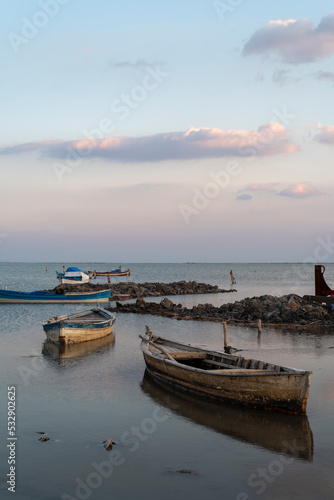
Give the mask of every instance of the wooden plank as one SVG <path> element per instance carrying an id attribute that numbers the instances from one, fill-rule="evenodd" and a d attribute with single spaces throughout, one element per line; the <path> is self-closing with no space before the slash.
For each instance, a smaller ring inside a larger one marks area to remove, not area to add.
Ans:
<path id="1" fill-rule="evenodd" d="M 195 359 L 205 359 L 207 358 L 207 354 L 206 353 L 202 353 L 187 351 L 171 352 L 173 351 L 168 350 L 168 352 L 172 355 L 174 359 L 180 360 Z"/>
<path id="2" fill-rule="evenodd" d="M 317 303 L 334 304 L 334 297 L 328 296 L 318 296 L 304 295 L 303 298 L 309 301 Z"/>
<path id="3" fill-rule="evenodd" d="M 205 359 L 203 360 L 205 364 L 223 367 L 226 368 L 230 368 L 231 366 L 235 366 L 234 362 L 233 365 L 226 363 L 220 362 L 222 361 L 217 361 L 210 359 Z"/>

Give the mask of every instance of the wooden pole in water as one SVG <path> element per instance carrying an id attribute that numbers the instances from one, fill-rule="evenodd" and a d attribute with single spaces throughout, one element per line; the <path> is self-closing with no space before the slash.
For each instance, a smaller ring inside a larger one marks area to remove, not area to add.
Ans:
<path id="1" fill-rule="evenodd" d="M 94 279 L 96 279 L 96 271 L 94 271 L 93 274 Z"/>
<path id="2" fill-rule="evenodd" d="M 223 322 L 224 336 L 224 349 L 227 349 L 228 345 L 227 330 L 227 323 L 225 322 Z"/>
<path id="3" fill-rule="evenodd" d="M 262 332 L 262 324 L 261 319 L 258 319 L 258 334 L 260 335 Z"/>
<path id="4" fill-rule="evenodd" d="M 110 275 L 108 273 L 107 277 L 109 285 L 111 283 L 110 279 Z"/>

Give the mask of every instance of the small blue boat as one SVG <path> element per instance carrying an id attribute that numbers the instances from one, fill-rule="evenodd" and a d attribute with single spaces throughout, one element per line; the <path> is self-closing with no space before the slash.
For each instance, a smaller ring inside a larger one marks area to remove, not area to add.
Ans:
<path id="1" fill-rule="evenodd" d="M 67 271 L 62 273 L 56 272 L 58 279 L 59 279 L 61 284 L 76 284 L 85 283 L 89 281 L 90 280 L 90 276 L 86 273 L 76 267 L 70 267 L 65 270 Z"/>
<path id="2" fill-rule="evenodd" d="M 57 344 L 69 344 L 85 342 L 99 339 L 107 336 L 112 333 L 114 324 L 116 319 L 114 315 L 109 311 L 99 307 L 63 316 L 51 318 L 43 327 L 48 340 Z"/>
<path id="3" fill-rule="evenodd" d="M 52 292 L 38 291 L 28 292 L 24 292 L 0 289 L 0 303 L 91 303 L 108 302 L 111 294 L 111 290 L 104 290 L 96 292 L 89 292 L 81 293 L 75 292 L 59 294 Z"/>

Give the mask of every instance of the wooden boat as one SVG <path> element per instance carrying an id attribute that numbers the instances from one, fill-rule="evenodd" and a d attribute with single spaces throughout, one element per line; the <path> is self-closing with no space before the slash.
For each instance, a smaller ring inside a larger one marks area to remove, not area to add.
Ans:
<path id="1" fill-rule="evenodd" d="M 96 303 L 109 301 L 111 291 L 107 290 L 95 292 L 77 293 L 58 293 L 41 291 L 25 292 L 15 291 L 0 289 L 0 303 L 71 303 L 69 302 L 78 303 Z"/>
<path id="2" fill-rule="evenodd" d="M 289 368 L 258 360 L 246 358 L 209 350 L 172 341 L 154 336 L 147 326 L 145 337 L 141 336 L 142 340 L 141 347 L 148 372 L 160 383 L 171 385 L 175 388 L 218 401 L 253 407 L 299 414 L 305 413 L 309 392 L 312 372 Z"/>
<path id="3" fill-rule="evenodd" d="M 99 307 L 63 316 L 50 318 L 43 327 L 48 340 L 57 344 L 70 344 L 95 340 L 112 334 L 114 324 L 116 319 L 112 313 Z"/>
<path id="4" fill-rule="evenodd" d="M 141 386 L 144 393 L 148 395 L 158 404 L 195 424 L 199 425 L 238 441 L 304 460 L 312 461 L 314 448 L 313 435 L 307 415 L 296 415 L 279 412 L 269 412 L 264 410 L 252 408 L 245 408 L 241 406 L 220 403 L 210 400 L 203 400 L 189 393 L 176 391 L 170 386 L 162 386 L 145 371 Z"/>
<path id="5" fill-rule="evenodd" d="M 59 280 L 60 284 L 77 284 L 86 283 L 90 280 L 90 276 L 86 273 L 79 269 L 75 267 L 68 267 L 65 273 L 60 273 L 56 272 L 57 276 Z"/>
<path id="6" fill-rule="evenodd" d="M 314 265 L 315 287 L 315 295 L 304 295 L 303 298 L 312 302 L 331 305 L 334 306 L 334 291 L 329 287 L 324 278 L 325 266 L 321 265 Z"/>
<path id="7" fill-rule="evenodd" d="M 88 273 L 90 277 L 95 277 L 93 278 L 106 276 L 108 277 L 113 276 L 119 277 L 122 276 L 130 276 L 130 268 L 128 268 L 127 270 L 121 271 L 121 266 L 117 269 L 113 269 L 115 270 L 101 272 L 99 271 L 85 271 Z"/>

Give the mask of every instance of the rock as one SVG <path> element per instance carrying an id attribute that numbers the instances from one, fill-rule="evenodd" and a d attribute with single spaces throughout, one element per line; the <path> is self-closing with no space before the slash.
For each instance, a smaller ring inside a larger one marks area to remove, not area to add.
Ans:
<path id="1" fill-rule="evenodd" d="M 46 436 L 44 437 L 45 436 L 41 437 L 38 439 L 38 441 L 45 442 L 49 440 L 50 440 L 50 438 Z"/>
<path id="2" fill-rule="evenodd" d="M 173 302 L 169 299 L 165 297 L 160 303 L 161 306 L 166 309 L 172 309 L 174 306 Z"/>
<path id="3" fill-rule="evenodd" d="M 147 304 L 146 303 L 144 299 L 142 298 L 138 298 L 136 301 L 136 307 L 141 308 L 145 308 Z"/>

